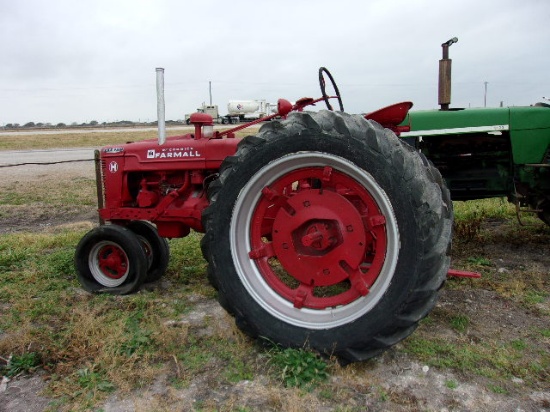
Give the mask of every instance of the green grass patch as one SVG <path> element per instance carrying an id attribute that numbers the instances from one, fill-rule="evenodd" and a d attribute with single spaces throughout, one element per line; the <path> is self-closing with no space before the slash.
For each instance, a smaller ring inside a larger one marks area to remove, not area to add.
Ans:
<path id="1" fill-rule="evenodd" d="M 61 208 L 63 207 L 68 208 L 76 206 L 93 206 L 97 205 L 95 179 L 93 175 L 88 178 L 77 178 L 65 181 L 65 180 L 60 181 L 58 177 L 47 178 L 36 181 L 26 182 L 23 188 L 19 183 L 2 183 L 3 187 L 0 193 L 0 205 L 9 206 L 47 205 L 48 207 Z"/>
<path id="2" fill-rule="evenodd" d="M 550 361 L 548 354 L 537 353 L 536 348 L 530 348 L 526 342 L 520 339 L 508 343 L 504 342 L 454 343 L 441 338 L 429 338 L 413 335 L 403 343 L 407 352 L 416 356 L 423 362 L 431 366 L 442 368 L 451 368 L 466 374 L 474 373 L 474 374 L 492 379 L 496 382 L 505 382 L 514 377 L 518 377 L 530 383 L 540 382 L 544 381 L 546 375 L 541 365 L 548 365 Z M 529 348 L 530 352 L 529 356 L 524 356 Z"/>
<path id="3" fill-rule="evenodd" d="M 274 367 L 275 375 L 288 387 L 307 387 L 311 388 L 324 381 L 328 378 L 327 364 L 314 353 L 304 349 L 282 348 L 278 346 L 274 346 L 268 353 L 271 365 Z"/>
<path id="4" fill-rule="evenodd" d="M 470 323 L 468 317 L 464 315 L 456 315 L 452 317 L 451 316 L 450 321 L 449 321 L 452 328 L 459 332 L 465 332 Z"/>
<path id="5" fill-rule="evenodd" d="M 515 207 L 504 198 L 490 198 L 471 201 L 453 201 L 455 221 L 469 223 L 476 222 L 485 219 L 514 219 L 516 215 L 515 211 Z"/>
<path id="6" fill-rule="evenodd" d="M 0 367 L 0 375 L 4 375 L 10 377 L 12 377 L 22 373 L 27 373 L 31 372 L 38 367 L 41 363 L 39 354 L 35 352 L 27 352 L 19 355 L 14 355 L 9 358 L 7 363 L 5 367 Z"/>
<path id="7" fill-rule="evenodd" d="M 456 381 L 452 380 L 446 380 L 445 382 L 445 386 L 450 389 L 456 389 L 458 387 L 458 383 Z"/>

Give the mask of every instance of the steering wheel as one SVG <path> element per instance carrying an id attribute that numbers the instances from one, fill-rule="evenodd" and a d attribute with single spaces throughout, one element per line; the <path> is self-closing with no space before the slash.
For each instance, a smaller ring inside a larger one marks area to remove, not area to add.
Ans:
<path id="1" fill-rule="evenodd" d="M 329 101 L 330 96 L 328 96 L 325 89 L 326 85 L 324 75 L 325 72 L 330 80 L 334 90 L 337 96 L 332 96 L 337 98 L 339 103 L 340 111 L 344 112 L 344 109 L 340 93 L 332 75 L 325 67 L 320 67 L 319 72 L 319 80 L 322 96 L 328 109 L 332 111 L 334 110 L 332 106 Z"/>

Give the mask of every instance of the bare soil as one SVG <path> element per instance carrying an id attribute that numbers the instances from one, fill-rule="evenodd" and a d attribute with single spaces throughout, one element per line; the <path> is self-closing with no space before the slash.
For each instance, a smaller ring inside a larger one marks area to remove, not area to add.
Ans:
<path id="1" fill-rule="evenodd" d="M 114 393 L 99 409 L 104 411 L 191 410 L 217 410 L 384 411 L 550 411 L 550 381 L 534 385 L 514 377 L 504 380 L 502 391 L 491 390 L 491 383 L 488 378 L 467 370 L 429 366 L 405 350 L 402 342 L 374 360 L 335 369 L 330 376 L 331 396 L 322 396 L 317 392 L 306 392 L 274 386 L 269 376 L 258 376 L 232 385 L 222 384 L 215 378 L 219 372 L 216 364 L 210 364 L 184 388 L 179 389 L 170 384 L 166 369 L 161 370 L 151 386 L 132 393 Z M 501 342 L 528 341 L 534 330 L 550 330 L 550 304 L 548 296 L 536 305 L 526 306 L 509 291 L 498 291 L 498 284 L 480 288 L 476 280 L 455 282 L 451 280 L 444 290 L 431 317 L 434 321 L 425 323 L 414 333 L 422 336 L 439 337 L 459 347 L 485 341 L 495 342 L 495 335 Z M 546 274 L 541 284 L 547 288 L 550 269 L 550 231 L 542 229 L 540 238 L 531 235 L 528 240 L 510 235 L 512 222 L 492 221 L 483 223 L 485 230 L 494 234 L 489 243 L 463 242 L 453 248 L 453 267 L 466 269 L 472 256 L 482 256 L 495 265 L 491 270 L 503 276 L 510 276 L 521 271 Z M 93 206 L 84 206 L 70 211 L 36 207 L 30 210 L 23 205 L 17 210 L 11 209 L 9 214 L 0 214 L 0 234 L 21 231 L 48 231 L 63 225 L 83 222 L 91 226 L 97 222 Z M 43 391 L 47 384 L 39 373 L 32 376 L 22 376 L 0 383 L 0 411 L 38 412 L 46 409 L 50 401 Z M 75 179 L 94 176 L 92 164 L 72 164 L 27 167 L 2 170 L 3 181 L 23 185 L 42 179 Z M 179 321 L 190 323 L 190 333 L 211 334 L 220 329 L 226 329 L 233 321 L 219 306 L 215 300 L 202 298 L 196 302 L 195 310 Z M 437 320 L 460 314 L 467 316 L 471 321 L 466 331 L 460 332 Z M 259 351 L 250 354 L 250 362 L 265 363 L 264 355 Z M 546 338 L 539 350 L 550 352 L 550 338 Z M 177 287 L 164 283 L 159 288 Z M 207 318 L 209 329 L 203 326 Z"/>

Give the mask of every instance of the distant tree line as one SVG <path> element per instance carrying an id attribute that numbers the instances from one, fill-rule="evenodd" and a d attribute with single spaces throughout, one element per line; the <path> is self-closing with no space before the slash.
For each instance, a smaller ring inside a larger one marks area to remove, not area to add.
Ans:
<path id="1" fill-rule="evenodd" d="M 4 126 L 0 126 L 0 129 L 46 129 L 65 128 L 98 127 L 121 127 L 144 126 L 157 126 L 157 121 L 151 122 L 136 122 L 124 120 L 113 122 L 105 122 L 99 123 L 96 119 L 89 122 L 80 123 L 74 122 L 68 125 L 61 122 L 56 124 L 37 122 L 28 122 L 23 125 L 16 123 L 8 123 Z M 184 120 L 167 120 L 166 125 L 185 125 Z"/>

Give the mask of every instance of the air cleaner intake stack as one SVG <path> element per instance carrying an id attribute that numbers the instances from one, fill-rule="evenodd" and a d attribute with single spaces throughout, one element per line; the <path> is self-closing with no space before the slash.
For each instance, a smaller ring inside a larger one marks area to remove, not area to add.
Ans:
<path id="1" fill-rule="evenodd" d="M 165 122 L 165 111 L 164 88 L 164 68 L 156 68 L 156 81 L 157 99 L 158 139 L 158 144 L 163 145 L 166 139 Z"/>

